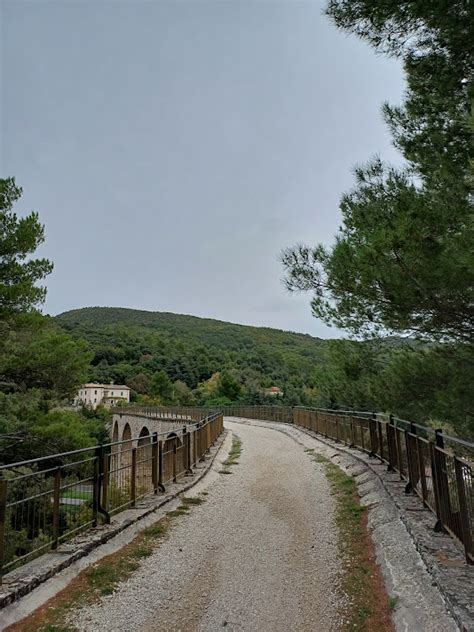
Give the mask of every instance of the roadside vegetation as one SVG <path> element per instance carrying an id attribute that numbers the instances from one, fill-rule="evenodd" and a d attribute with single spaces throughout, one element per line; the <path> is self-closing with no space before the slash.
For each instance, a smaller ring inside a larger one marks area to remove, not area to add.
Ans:
<path id="1" fill-rule="evenodd" d="M 127 579 L 139 568 L 142 561 L 152 555 L 172 528 L 175 520 L 189 513 L 193 507 L 202 504 L 206 500 L 201 495 L 194 497 L 181 497 L 181 505 L 175 510 L 169 511 L 164 517 L 144 529 L 128 544 L 119 550 L 80 572 L 76 578 L 64 589 L 49 601 L 23 620 L 7 628 L 7 632 L 74 632 L 74 627 L 70 622 L 72 610 L 77 607 L 83 607 L 96 602 L 102 597 L 112 594 L 119 584 Z"/>
<path id="2" fill-rule="evenodd" d="M 389 597 L 386 593 L 381 572 L 376 562 L 373 543 L 367 529 L 367 508 L 360 504 L 355 480 L 346 474 L 336 465 L 326 458 L 311 449 L 305 449 L 306 453 L 317 463 L 323 467 L 337 504 L 336 519 L 338 530 L 338 543 L 341 562 L 341 586 L 346 602 L 340 615 L 343 622 L 341 632 L 393 632 L 394 628 L 390 613 L 397 605 L 397 597 Z"/>

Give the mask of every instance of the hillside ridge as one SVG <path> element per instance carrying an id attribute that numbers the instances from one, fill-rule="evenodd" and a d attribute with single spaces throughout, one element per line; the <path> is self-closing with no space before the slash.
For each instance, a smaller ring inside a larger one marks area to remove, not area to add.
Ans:
<path id="1" fill-rule="evenodd" d="M 323 341 L 324 339 L 306 333 L 265 326 L 251 325 L 222 320 L 220 319 L 173 312 L 162 311 L 142 310 L 124 307 L 104 306 L 87 306 L 89 307 L 78 308 L 67 310 L 50 318 L 65 323 L 69 322 L 77 315 L 84 324 L 89 315 L 98 316 L 111 315 L 110 324 L 117 323 L 117 317 L 121 320 L 128 320 L 126 316 L 134 316 L 134 324 L 147 325 L 161 320 L 165 322 L 175 319 L 184 321 L 185 320 L 193 321 L 197 324 L 209 324 L 222 325 L 250 330 L 261 330 L 275 333 L 288 334 L 309 339 L 316 341 Z M 145 321 L 139 322 L 138 319 L 144 317 Z"/>

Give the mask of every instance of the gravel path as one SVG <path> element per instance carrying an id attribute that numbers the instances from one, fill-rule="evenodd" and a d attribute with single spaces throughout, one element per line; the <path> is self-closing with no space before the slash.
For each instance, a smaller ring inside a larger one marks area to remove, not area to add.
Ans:
<path id="1" fill-rule="evenodd" d="M 231 475 L 211 474 L 199 487 L 207 486 L 206 503 L 194 507 L 189 515 L 178 518 L 169 535 L 133 576 L 113 593 L 94 606 L 74 612 L 73 623 L 81 630 L 136 631 L 213 631 L 221 629 L 269 632 L 315 630 L 327 632 L 338 629 L 337 607 L 339 599 L 337 587 L 337 535 L 334 523 L 334 504 L 324 472 L 305 455 L 301 446 L 284 434 L 267 428 L 226 422 L 226 426 L 242 439 L 243 449 L 239 464 L 233 466 Z"/>

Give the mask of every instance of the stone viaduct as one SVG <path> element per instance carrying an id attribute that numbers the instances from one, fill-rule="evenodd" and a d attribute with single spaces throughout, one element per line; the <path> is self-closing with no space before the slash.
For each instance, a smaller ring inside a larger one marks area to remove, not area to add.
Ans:
<path id="1" fill-rule="evenodd" d="M 194 434 L 197 425 L 205 416 L 203 409 L 188 409 L 181 411 L 177 409 L 152 409 L 142 408 L 132 409 L 128 408 L 123 411 L 119 408 L 113 411 L 113 417 L 110 429 L 110 439 L 112 443 L 112 455 L 120 455 L 122 464 L 130 459 L 130 449 L 151 444 L 153 435 L 158 433 L 158 439 L 162 441 L 175 437 L 178 448 L 183 444 L 183 431 Z M 194 441 L 191 439 L 191 452 L 193 458 Z"/>

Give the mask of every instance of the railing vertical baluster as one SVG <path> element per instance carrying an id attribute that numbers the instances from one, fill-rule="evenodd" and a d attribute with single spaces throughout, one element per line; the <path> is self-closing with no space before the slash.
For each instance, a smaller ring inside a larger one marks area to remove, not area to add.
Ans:
<path id="1" fill-rule="evenodd" d="M 402 450 L 400 429 L 395 425 L 395 437 L 397 457 L 399 473 L 400 480 L 402 480 L 404 475 L 403 466 Z"/>
<path id="2" fill-rule="evenodd" d="M 177 452 L 176 437 L 173 441 L 173 450 L 172 455 L 173 453 L 172 462 L 172 475 L 173 483 L 176 483 L 177 479 Z"/>
<path id="3" fill-rule="evenodd" d="M 131 506 L 134 507 L 136 503 L 136 486 L 137 464 L 137 448 L 133 446 L 131 453 Z"/>
<path id="4" fill-rule="evenodd" d="M 196 425 L 193 432 L 193 463 L 195 467 L 198 461 L 197 456 L 198 442 L 198 438 L 197 434 L 198 430 Z"/>
<path id="5" fill-rule="evenodd" d="M 382 423 L 380 420 L 377 420 L 378 441 L 379 455 L 379 456 L 382 462 L 384 461 L 383 437 Z"/>
<path id="6" fill-rule="evenodd" d="M 6 517 L 7 492 L 8 490 L 7 485 L 7 481 L 3 479 L 0 479 L 0 586 L 2 585 L 3 569 L 4 564 L 5 560 L 6 534 L 6 523 L 7 515 Z"/>
<path id="7" fill-rule="evenodd" d="M 466 561 L 470 564 L 474 564 L 474 551 L 471 526 L 469 522 L 469 511 L 466 497 L 466 493 L 462 462 L 456 457 L 454 457 L 455 472 L 459 505 L 462 536 L 466 557 Z"/>
<path id="8" fill-rule="evenodd" d="M 418 469 L 421 483 L 422 495 L 423 504 L 426 505 L 427 496 L 426 475 L 424 461 L 421 451 L 421 439 L 417 436 L 415 440 L 416 444 L 417 457 L 418 465 Z"/>
<path id="9" fill-rule="evenodd" d="M 152 474 L 152 483 L 154 494 L 158 494 L 159 477 L 158 466 L 159 458 L 159 454 L 158 435 L 155 431 L 152 436 L 152 458 L 151 462 Z"/>
<path id="10" fill-rule="evenodd" d="M 59 529 L 60 527 L 59 522 L 60 500 L 60 490 L 61 472 L 61 468 L 57 467 L 54 473 L 53 484 L 53 534 L 52 549 L 57 549 L 59 542 Z"/>
<path id="11" fill-rule="evenodd" d="M 451 525 L 451 504 L 450 500 L 448 478 L 446 470 L 446 457 L 444 453 L 444 439 L 442 429 L 435 429 L 435 437 L 436 445 L 434 449 L 434 459 L 437 483 L 440 514 L 440 524 L 435 525 L 437 530 Z"/>
<path id="12" fill-rule="evenodd" d="M 100 499 L 101 477 L 101 468 L 102 464 L 103 450 L 102 446 L 99 446 L 95 451 L 93 466 L 93 490 L 92 509 L 93 511 L 92 526 L 96 527 L 98 523 L 98 516 Z"/>
<path id="13" fill-rule="evenodd" d="M 105 454 L 103 458 L 103 475 L 102 498 L 102 506 L 105 511 L 108 512 L 109 491 L 110 469 L 110 462 L 111 462 L 109 454 Z M 110 523 L 110 517 L 108 521 Z"/>
<path id="14" fill-rule="evenodd" d="M 159 441 L 158 444 L 158 487 L 164 490 L 163 473 L 163 441 Z"/>

